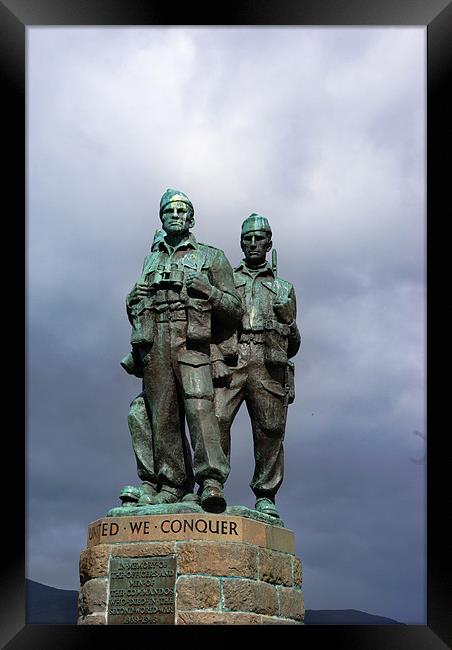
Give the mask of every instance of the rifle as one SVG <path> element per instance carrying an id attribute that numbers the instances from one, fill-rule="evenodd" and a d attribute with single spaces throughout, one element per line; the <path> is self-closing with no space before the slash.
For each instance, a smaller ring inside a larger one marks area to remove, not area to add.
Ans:
<path id="1" fill-rule="evenodd" d="M 288 405 L 294 401 L 294 364 L 288 359 L 284 374 L 285 394 L 284 400 L 285 414 L 285 418 L 287 417 L 287 413 Z M 272 268 L 275 278 L 277 278 L 277 253 L 276 249 L 272 249 Z"/>
<path id="2" fill-rule="evenodd" d="M 275 278 L 277 277 L 277 253 L 276 249 L 273 249 L 272 252 L 272 268 Z"/>

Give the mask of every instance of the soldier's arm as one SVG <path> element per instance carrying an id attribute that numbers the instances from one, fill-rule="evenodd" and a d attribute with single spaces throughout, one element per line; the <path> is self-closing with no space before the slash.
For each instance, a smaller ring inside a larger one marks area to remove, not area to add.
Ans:
<path id="1" fill-rule="evenodd" d="M 131 315 L 130 310 L 133 304 L 140 301 L 144 297 L 148 294 L 149 290 L 148 286 L 144 281 L 145 270 L 150 256 L 149 254 L 145 259 L 143 265 L 142 274 L 139 280 L 135 284 L 131 291 L 126 298 L 126 310 L 130 321 L 131 319 Z"/>
<path id="2" fill-rule="evenodd" d="M 224 357 L 218 345 L 211 342 L 210 347 L 210 356 L 212 376 L 213 379 L 223 379 L 230 376 L 230 371 L 224 360 Z"/>
<path id="3" fill-rule="evenodd" d="M 244 311 L 239 294 L 237 292 L 235 286 L 232 268 L 223 252 L 218 250 L 212 262 L 210 269 L 210 279 L 212 288 L 209 299 L 214 309 L 231 318 L 237 321 L 242 318 Z"/>
<path id="4" fill-rule="evenodd" d="M 292 287 L 288 298 L 291 305 L 292 318 L 291 322 L 288 323 L 289 327 L 288 342 L 288 357 L 290 358 L 294 356 L 298 351 L 300 347 L 301 343 L 301 335 L 296 322 L 296 314 L 297 310 L 296 305 L 296 298 L 295 293 L 293 287 Z"/>
<path id="5" fill-rule="evenodd" d="M 273 305 L 274 311 L 279 322 L 286 324 L 288 327 L 288 354 L 289 358 L 293 356 L 297 353 L 301 343 L 301 336 L 296 321 L 296 299 L 293 286 L 284 282 L 282 295 L 279 295 Z"/>

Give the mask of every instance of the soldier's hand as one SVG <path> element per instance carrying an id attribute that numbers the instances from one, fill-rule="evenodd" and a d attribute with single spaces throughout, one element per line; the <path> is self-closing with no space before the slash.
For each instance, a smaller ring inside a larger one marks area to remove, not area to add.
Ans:
<path id="1" fill-rule="evenodd" d="M 149 294 L 150 290 L 149 286 L 144 282 L 137 282 L 129 295 L 129 299 L 132 301 L 136 301 L 141 299 Z"/>
<path id="2" fill-rule="evenodd" d="M 273 304 L 273 308 L 277 317 L 278 321 L 286 324 L 290 324 L 293 320 L 293 311 L 292 307 L 291 302 L 287 301 L 281 302 L 277 301 Z"/>
<path id="3" fill-rule="evenodd" d="M 228 378 L 231 376 L 231 372 L 228 366 L 224 362 L 224 361 L 220 359 L 215 361 L 211 364 L 212 370 L 212 379 L 221 379 L 223 380 Z"/>
<path id="4" fill-rule="evenodd" d="M 199 294 L 205 298 L 209 298 L 211 294 L 212 286 L 205 277 L 199 273 L 195 272 L 191 272 L 187 277 L 186 282 L 187 288 Z"/>

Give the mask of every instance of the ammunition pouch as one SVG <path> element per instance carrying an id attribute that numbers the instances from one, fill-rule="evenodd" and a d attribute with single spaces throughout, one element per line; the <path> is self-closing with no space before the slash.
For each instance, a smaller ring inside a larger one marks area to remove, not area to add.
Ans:
<path id="1" fill-rule="evenodd" d="M 154 327 L 153 304 L 152 297 L 147 296 L 131 307 L 130 309 L 132 317 L 132 324 L 131 345 L 139 345 L 144 343 L 148 344 L 152 344 L 154 335 Z"/>
<path id="2" fill-rule="evenodd" d="M 288 335 L 289 331 L 288 326 L 273 319 L 265 321 L 264 340 L 265 346 L 264 359 L 266 364 L 270 365 L 285 366 L 288 362 L 287 349 L 288 351 Z"/>
<path id="3" fill-rule="evenodd" d="M 211 304 L 208 300 L 189 297 L 187 300 L 187 340 L 198 343 L 204 343 L 211 340 L 211 316 L 212 308 Z"/>
<path id="4" fill-rule="evenodd" d="M 179 354 L 178 359 L 184 396 L 187 400 L 191 398 L 213 400 L 214 393 L 210 363 L 210 358 L 207 348 L 207 352 L 203 352 L 195 350 L 184 350 Z"/>

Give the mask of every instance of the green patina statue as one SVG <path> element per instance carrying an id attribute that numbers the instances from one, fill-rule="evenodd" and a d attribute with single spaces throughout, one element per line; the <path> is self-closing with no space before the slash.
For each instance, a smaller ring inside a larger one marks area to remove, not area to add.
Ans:
<path id="1" fill-rule="evenodd" d="M 240 326 L 234 336 L 238 343 L 238 359 L 235 365 L 229 365 L 230 376 L 227 384 L 215 388 L 215 410 L 219 423 L 223 450 L 228 459 L 230 454 L 230 428 L 241 404 L 245 400 L 251 420 L 254 445 L 255 471 L 250 485 L 256 497 L 255 509 L 259 512 L 274 517 L 278 517 L 275 496 L 283 480 L 283 444 L 288 404 L 294 401 L 294 366 L 290 360 L 300 348 L 301 338 L 296 322 L 296 300 L 293 285 L 277 276 L 276 261 L 276 251 L 273 251 L 273 265 L 266 262 L 266 256 L 272 247 L 272 233 L 268 220 L 261 215 L 253 214 L 242 223 L 241 246 L 245 259 L 234 271 L 234 280 L 245 310 Z"/>
<path id="2" fill-rule="evenodd" d="M 121 495 L 123 502 L 154 505 L 174 503 L 196 497 L 189 493 L 192 487 L 191 466 L 183 423 L 186 417 L 193 451 L 193 477 L 200 487 L 200 504 L 206 511 L 221 512 L 227 507 L 222 488 L 229 474 L 229 460 L 222 447 L 219 426 L 214 410 L 213 368 L 218 364 L 221 375 L 222 360 L 211 362 L 210 346 L 221 345 L 244 314 L 240 298 L 235 288 L 232 269 L 222 250 L 198 242 L 190 232 L 194 225 L 194 208 L 188 197 L 180 190 L 168 189 L 160 200 L 160 216 L 164 233 L 157 233 L 149 254 L 145 259 L 141 276 L 126 299 L 127 313 L 132 326 L 132 353 L 121 362 L 127 371 L 143 378 L 143 396 L 133 403 L 128 417 L 139 474 L 144 484 L 138 489 L 126 487 Z M 147 431 L 149 444 L 143 444 Z"/>
<path id="3" fill-rule="evenodd" d="M 120 362 L 125 371 L 143 379 L 143 391 L 131 403 L 128 421 L 141 487 L 126 486 L 119 495 L 124 507 L 137 507 L 181 505 L 220 513 L 227 507 L 222 489 L 229 473 L 231 426 L 242 403 L 246 402 L 252 425 L 255 465 L 251 486 L 256 498 L 255 512 L 240 506 L 229 507 L 227 511 L 247 510 L 246 514 L 282 524 L 275 503 L 275 496 L 283 480 L 283 444 L 288 404 L 294 401 L 294 366 L 290 360 L 299 350 L 301 339 L 296 322 L 296 300 L 293 285 L 277 276 L 275 250 L 271 266 L 265 259 L 272 246 L 272 234 L 268 219 L 255 213 L 242 222 L 241 245 L 245 258 L 233 272 L 222 250 L 196 242 L 190 231 L 194 224 L 194 206 L 183 192 L 167 189 L 159 203 L 163 230 L 156 231 L 149 255 L 145 259 L 141 277 L 127 297 L 127 312 L 132 328 L 132 352 Z M 193 456 L 185 432 L 185 418 L 188 424 Z M 199 485 L 198 494 L 193 493 L 195 482 Z"/>
<path id="4" fill-rule="evenodd" d="M 124 505 L 135 505 L 142 506 L 151 505 L 155 502 L 153 498 L 157 493 L 157 486 L 158 482 L 156 465 L 154 459 L 154 446 L 149 405 L 144 390 L 131 402 L 128 418 L 128 423 L 137 465 L 137 473 L 143 484 L 138 488 L 134 486 L 125 486 L 119 496 Z M 185 423 L 181 420 L 181 436 L 173 450 L 176 455 L 184 459 L 186 475 L 186 480 L 182 488 L 185 501 L 200 501 L 193 493 L 194 482 L 191 452 L 185 433 Z"/>

